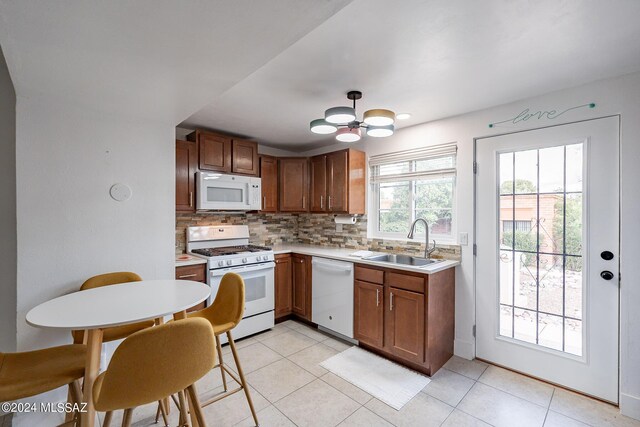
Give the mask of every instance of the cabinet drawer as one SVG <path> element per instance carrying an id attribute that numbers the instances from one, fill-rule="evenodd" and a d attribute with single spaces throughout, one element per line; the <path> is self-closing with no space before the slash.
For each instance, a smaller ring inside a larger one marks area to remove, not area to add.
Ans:
<path id="1" fill-rule="evenodd" d="M 391 272 L 387 272 L 387 284 L 397 288 L 415 292 L 424 293 L 425 291 L 425 281 L 424 277 L 407 275 L 405 274 Z"/>
<path id="2" fill-rule="evenodd" d="M 363 267 L 359 265 L 356 265 L 355 270 L 355 279 L 372 283 L 380 284 L 384 284 L 384 271 Z"/>
<path id="3" fill-rule="evenodd" d="M 197 265 L 193 265 L 178 267 L 176 267 L 175 272 L 175 278 L 179 280 L 189 280 L 201 282 L 206 283 L 206 264 L 199 264 Z"/>

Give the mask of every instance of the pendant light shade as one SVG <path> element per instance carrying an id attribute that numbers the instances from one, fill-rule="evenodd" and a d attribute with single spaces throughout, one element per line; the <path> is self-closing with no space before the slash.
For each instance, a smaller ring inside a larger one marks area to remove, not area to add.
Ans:
<path id="1" fill-rule="evenodd" d="M 354 108 L 345 106 L 338 107 L 334 107 L 330 108 L 325 111 L 325 118 L 326 122 L 334 124 L 347 123 L 355 120 L 356 116 Z"/>
<path id="2" fill-rule="evenodd" d="M 363 116 L 364 122 L 369 125 L 374 126 L 385 126 L 393 124 L 395 120 L 395 113 L 392 111 L 384 109 L 373 109 L 365 112 Z"/>
<path id="3" fill-rule="evenodd" d="M 318 134 L 330 134 L 336 132 L 337 127 L 332 124 L 327 123 L 325 119 L 317 119 L 310 122 L 310 128 L 311 132 Z"/>
<path id="4" fill-rule="evenodd" d="M 355 142 L 361 140 L 361 132 L 360 128 L 352 128 L 346 127 L 348 128 L 342 128 L 337 131 L 336 138 L 338 141 L 345 142 Z"/>
<path id="5" fill-rule="evenodd" d="M 386 137 L 391 136 L 394 132 L 394 125 L 389 125 L 385 126 L 369 126 L 366 131 L 367 135 L 367 136 L 376 137 Z"/>

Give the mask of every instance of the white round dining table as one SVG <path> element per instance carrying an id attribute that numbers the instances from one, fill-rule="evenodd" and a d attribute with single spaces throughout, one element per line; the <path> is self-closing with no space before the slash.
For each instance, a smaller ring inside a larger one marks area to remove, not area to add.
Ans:
<path id="1" fill-rule="evenodd" d="M 212 289 L 204 283 L 185 280 L 145 280 L 141 281 L 106 286 L 70 293 L 45 302 L 31 309 L 26 316 L 27 323 L 35 327 L 75 330 L 86 330 L 85 337 L 87 348 L 87 356 L 83 389 L 83 401 L 86 405 L 86 412 L 81 412 L 81 426 L 93 427 L 95 422 L 95 409 L 93 405 L 92 394 L 93 384 L 99 373 L 99 364 L 102 345 L 103 329 L 111 327 L 135 323 L 146 320 L 162 318 L 167 315 L 173 315 L 174 319 L 185 318 L 187 309 L 200 303 L 208 298 Z"/>

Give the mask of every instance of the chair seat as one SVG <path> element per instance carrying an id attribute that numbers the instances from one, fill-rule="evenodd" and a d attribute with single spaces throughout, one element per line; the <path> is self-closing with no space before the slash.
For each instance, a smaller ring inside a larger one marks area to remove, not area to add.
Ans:
<path id="1" fill-rule="evenodd" d="M 136 332 L 151 327 L 155 324 L 153 320 L 146 321 L 120 326 L 107 328 L 103 330 L 103 342 L 108 342 L 123 339 Z M 79 344 L 83 342 L 84 331 L 71 331 L 74 339 L 74 343 Z"/>
<path id="2" fill-rule="evenodd" d="M 32 396 L 49 391 L 68 384 L 84 376 L 86 353 L 86 346 L 79 344 L 68 345 L 27 352 L 0 354 L 0 402 L 11 401 L 26 397 Z"/>

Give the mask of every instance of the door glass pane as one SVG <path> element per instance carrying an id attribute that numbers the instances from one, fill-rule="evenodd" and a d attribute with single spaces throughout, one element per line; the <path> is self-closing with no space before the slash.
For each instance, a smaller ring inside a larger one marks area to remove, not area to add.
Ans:
<path id="1" fill-rule="evenodd" d="M 504 336 L 577 355 L 582 355 L 583 283 L 582 271 L 583 207 L 582 144 L 569 145 L 499 154 L 499 193 L 500 201 L 498 218 L 499 248 L 499 333 Z"/>
<path id="2" fill-rule="evenodd" d="M 266 275 L 260 275 L 258 276 L 247 276 L 243 277 L 245 284 L 245 302 L 247 303 L 265 298 L 266 294 Z"/>

